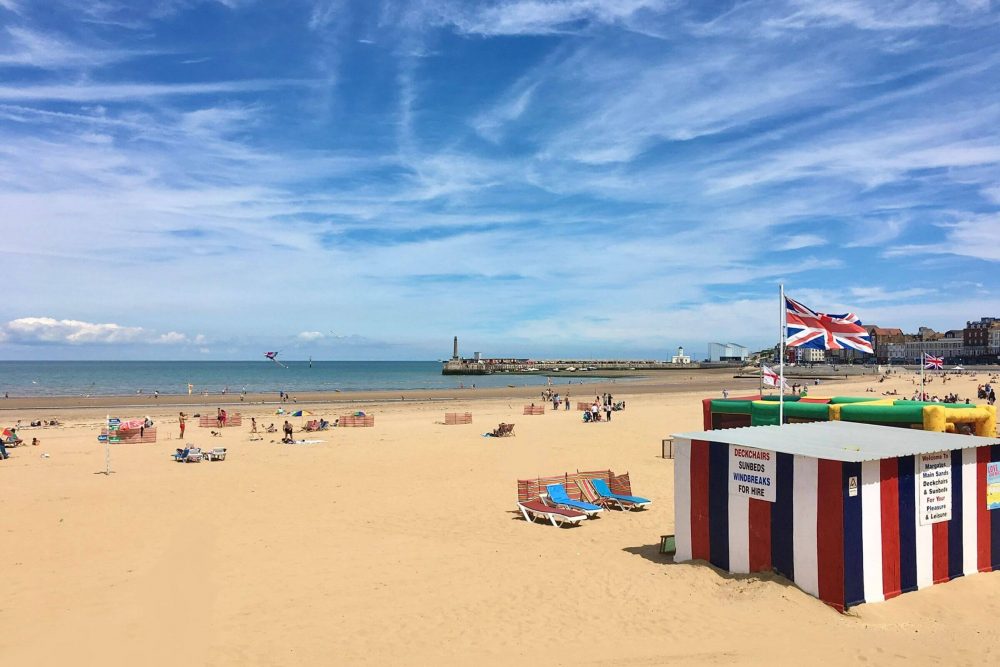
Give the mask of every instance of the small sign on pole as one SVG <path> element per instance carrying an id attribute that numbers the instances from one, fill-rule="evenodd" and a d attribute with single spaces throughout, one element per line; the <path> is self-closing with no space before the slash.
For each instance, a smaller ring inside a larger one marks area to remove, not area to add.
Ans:
<path id="1" fill-rule="evenodd" d="M 111 442 L 120 443 L 119 431 L 121 420 L 118 418 L 113 418 L 107 415 L 107 437 L 105 441 L 105 461 L 106 467 L 105 474 L 109 476 L 111 472 L 110 447 Z"/>

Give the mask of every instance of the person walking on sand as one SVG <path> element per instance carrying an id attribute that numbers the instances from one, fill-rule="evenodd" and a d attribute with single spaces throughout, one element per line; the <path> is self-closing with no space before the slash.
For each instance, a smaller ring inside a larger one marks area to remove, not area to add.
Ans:
<path id="1" fill-rule="evenodd" d="M 186 416 L 184 412 L 179 412 L 179 426 L 180 434 L 179 438 L 183 440 L 186 426 Z"/>
<path id="2" fill-rule="evenodd" d="M 570 409 L 570 399 L 568 394 L 567 394 L 564 399 L 565 405 L 565 411 L 569 411 Z"/>
<path id="3" fill-rule="evenodd" d="M 251 434 L 255 434 L 259 431 L 257 431 L 257 426 L 255 417 L 251 417 Z"/>

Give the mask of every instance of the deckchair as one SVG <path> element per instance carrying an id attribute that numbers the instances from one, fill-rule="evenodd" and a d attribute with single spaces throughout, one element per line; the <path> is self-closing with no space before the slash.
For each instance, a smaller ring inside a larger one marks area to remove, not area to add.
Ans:
<path id="1" fill-rule="evenodd" d="M 603 479 L 597 478 L 589 480 L 597 495 L 608 502 L 616 505 L 623 510 L 641 509 L 651 504 L 651 500 L 641 497 L 616 494 L 611 491 L 607 483 Z"/>
<path id="2" fill-rule="evenodd" d="M 175 461 L 182 462 L 200 462 L 202 459 L 202 453 L 200 448 L 196 447 L 190 447 L 183 449 L 177 449 L 174 455 Z"/>
<path id="3" fill-rule="evenodd" d="M 538 519 L 548 520 L 555 527 L 578 524 L 587 518 L 586 514 L 573 510 L 546 505 L 541 499 L 526 501 L 518 501 L 518 507 L 526 521 L 534 521 Z"/>
<path id="4" fill-rule="evenodd" d="M 225 460 L 226 454 L 226 448 L 215 448 L 211 450 L 203 453 L 202 456 L 205 460 L 212 461 L 221 461 Z"/>
<path id="5" fill-rule="evenodd" d="M 604 510 L 598 505 L 581 501 L 574 500 L 570 498 L 565 488 L 562 484 L 551 484 L 546 486 L 548 499 L 554 505 L 564 507 L 585 513 L 588 517 L 592 517 Z"/>

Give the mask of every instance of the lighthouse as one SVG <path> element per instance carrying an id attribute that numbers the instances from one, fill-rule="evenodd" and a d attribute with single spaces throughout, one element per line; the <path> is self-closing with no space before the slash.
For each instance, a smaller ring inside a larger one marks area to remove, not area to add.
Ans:
<path id="1" fill-rule="evenodd" d="M 458 337 L 454 335 L 453 344 L 453 353 L 452 360 L 459 360 L 458 343 Z"/>

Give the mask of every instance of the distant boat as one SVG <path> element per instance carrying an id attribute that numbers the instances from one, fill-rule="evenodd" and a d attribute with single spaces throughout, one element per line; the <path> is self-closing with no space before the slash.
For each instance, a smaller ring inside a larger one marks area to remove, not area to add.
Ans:
<path id="1" fill-rule="evenodd" d="M 309 360 L 309 367 L 312 368 L 312 360 L 310 355 Z"/>

